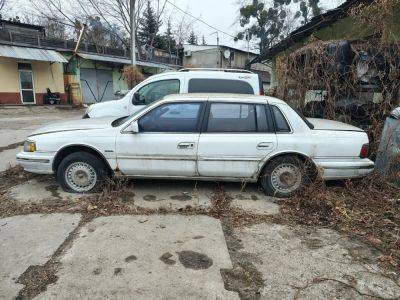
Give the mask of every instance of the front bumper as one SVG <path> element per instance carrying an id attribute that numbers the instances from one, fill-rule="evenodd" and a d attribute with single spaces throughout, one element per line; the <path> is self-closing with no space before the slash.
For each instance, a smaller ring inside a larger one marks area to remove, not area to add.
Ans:
<path id="1" fill-rule="evenodd" d="M 326 180 L 348 179 L 355 178 L 360 178 L 365 176 L 374 171 L 374 162 L 368 159 L 349 159 L 345 160 L 316 160 L 315 162 L 317 166 L 323 169 L 322 177 Z"/>
<path id="2" fill-rule="evenodd" d="M 33 173 L 42 174 L 53 174 L 54 172 L 52 166 L 54 155 L 48 153 L 34 152 L 33 153 L 29 152 L 21 152 L 17 154 L 17 163 L 23 167 L 25 171 Z"/>

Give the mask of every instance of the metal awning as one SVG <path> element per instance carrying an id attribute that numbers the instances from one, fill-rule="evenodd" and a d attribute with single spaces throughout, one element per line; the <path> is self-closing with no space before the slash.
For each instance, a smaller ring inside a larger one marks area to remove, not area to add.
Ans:
<path id="1" fill-rule="evenodd" d="M 68 62 L 62 55 L 57 52 L 53 50 L 40 49 L 36 48 L 21 47 L 5 45 L 0 45 L 0 57 L 6 57 L 19 59 L 39 61 L 55 62 L 66 63 Z"/>
<path id="2" fill-rule="evenodd" d="M 90 60 L 107 62 L 120 64 L 129 65 L 131 64 L 131 60 L 123 57 L 119 57 L 102 55 L 94 54 L 82 53 L 78 53 L 78 54 L 81 58 Z M 164 69 L 173 70 L 173 68 L 169 66 L 164 64 L 151 62 L 137 61 L 136 64 L 140 66 L 141 66 Z"/>

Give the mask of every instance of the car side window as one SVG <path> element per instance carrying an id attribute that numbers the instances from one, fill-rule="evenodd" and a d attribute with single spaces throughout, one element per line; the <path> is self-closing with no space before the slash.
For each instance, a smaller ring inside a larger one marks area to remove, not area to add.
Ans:
<path id="1" fill-rule="evenodd" d="M 278 107 L 276 106 L 271 106 L 272 112 L 274 116 L 275 122 L 275 126 L 276 132 L 282 132 L 284 133 L 291 132 L 290 126 L 289 125 L 285 117 Z"/>
<path id="2" fill-rule="evenodd" d="M 138 122 L 140 132 L 199 132 L 199 119 L 202 103 L 172 103 L 170 104 L 165 104 L 157 107 L 142 117 Z"/>
<path id="3" fill-rule="evenodd" d="M 226 93 L 247 94 L 254 94 L 254 90 L 252 86 L 248 82 L 241 80 L 212 79 L 195 78 L 197 79 L 189 79 L 188 93 Z"/>
<path id="4" fill-rule="evenodd" d="M 139 94 L 140 104 L 146 105 L 154 102 L 163 98 L 168 95 L 173 94 L 179 94 L 180 90 L 180 79 L 172 79 L 170 80 L 166 80 L 156 81 L 148 84 L 142 87 L 137 93 Z"/>
<path id="5" fill-rule="evenodd" d="M 274 132 L 273 127 L 272 119 L 269 112 L 266 108 L 266 105 L 256 105 L 256 109 L 257 125 L 258 132 L 270 132 L 268 133 Z"/>
<path id="6" fill-rule="evenodd" d="M 210 109 L 207 127 L 207 132 L 257 132 L 256 119 L 256 115 L 255 106 L 251 104 L 222 103 L 213 103 L 210 105 Z"/>

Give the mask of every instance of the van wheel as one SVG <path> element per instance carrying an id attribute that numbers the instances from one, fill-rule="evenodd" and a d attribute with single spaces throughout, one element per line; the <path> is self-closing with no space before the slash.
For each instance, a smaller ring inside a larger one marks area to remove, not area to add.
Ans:
<path id="1" fill-rule="evenodd" d="M 100 159 L 94 155 L 86 152 L 75 152 L 65 157 L 59 166 L 57 172 L 57 178 L 59 183 L 64 190 L 68 192 L 79 193 L 88 193 L 98 191 L 108 176 L 106 167 Z"/>
<path id="2" fill-rule="evenodd" d="M 287 198 L 295 194 L 303 185 L 305 180 L 305 176 L 304 165 L 297 157 L 293 156 L 283 156 L 277 158 L 273 160 L 267 165 L 262 174 L 260 178 L 260 182 L 264 190 L 267 195 L 276 197 L 281 198 Z"/>

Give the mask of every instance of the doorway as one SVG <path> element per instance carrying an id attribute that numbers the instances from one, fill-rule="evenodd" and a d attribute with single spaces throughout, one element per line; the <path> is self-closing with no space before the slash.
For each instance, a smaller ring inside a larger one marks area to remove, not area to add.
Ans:
<path id="1" fill-rule="evenodd" d="M 20 83 L 20 92 L 21 100 L 23 104 L 36 104 L 35 94 L 34 89 L 33 76 L 32 65 L 29 63 L 18 63 L 18 67 Z"/>

